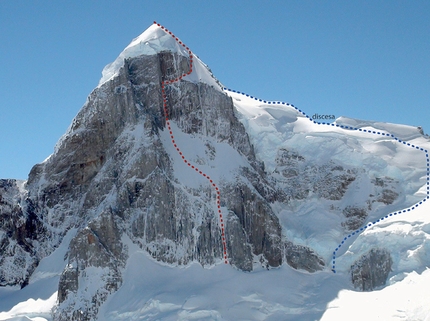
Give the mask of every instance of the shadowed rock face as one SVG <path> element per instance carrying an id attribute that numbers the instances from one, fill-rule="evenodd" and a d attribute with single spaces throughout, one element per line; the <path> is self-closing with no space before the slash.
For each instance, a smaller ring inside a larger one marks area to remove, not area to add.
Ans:
<path id="1" fill-rule="evenodd" d="M 377 287 L 385 285 L 388 275 L 391 271 L 391 267 L 393 262 L 390 253 L 384 249 L 374 248 L 359 258 L 351 267 L 351 277 L 354 287 L 359 289 L 362 291 L 372 291 Z"/>
<path id="2" fill-rule="evenodd" d="M 60 245 L 67 231 L 76 231 L 70 243 L 58 289 L 58 305 L 53 312 L 54 320 L 92 320 L 107 297 L 121 286 L 123 269 L 128 257 L 127 242 L 132 242 L 158 261 L 174 265 L 186 265 L 197 260 L 204 268 L 221 262 L 224 253 L 217 213 L 213 210 L 217 195 L 210 186 L 184 187 L 175 176 L 172 161 L 163 144 L 162 135 L 166 128 L 161 91 L 161 82 L 177 78 L 190 70 L 190 63 L 187 58 L 168 52 L 161 52 L 155 55 L 126 59 L 118 75 L 94 90 L 66 133 L 57 144 L 54 154 L 44 162 L 33 167 L 23 188 L 15 180 L 0 180 L 0 285 L 26 285 L 38 263 Z M 169 119 L 185 134 L 206 139 L 206 159 L 214 160 L 218 151 L 211 141 L 227 143 L 243 158 L 246 165 L 236 171 L 234 180 L 217 182 L 221 195 L 221 206 L 227 210 L 225 231 L 229 264 L 242 271 L 252 271 L 257 263 L 269 268 L 287 264 L 294 268 L 313 272 L 324 269 L 325 261 L 309 247 L 294 244 L 286 238 L 273 208 L 287 204 L 291 200 L 305 200 L 310 196 L 334 202 L 341 200 L 348 188 L 357 179 L 357 170 L 343 167 L 333 162 L 316 165 L 297 153 L 283 148 L 278 151 L 275 172 L 267 174 L 264 170 L 264 164 L 257 160 L 245 128 L 237 119 L 232 101 L 227 95 L 204 83 L 187 82 L 186 78 L 164 87 Z M 354 285 L 365 291 L 384 284 L 391 267 L 390 254 L 375 248 L 350 268 Z M 344 220 L 338 222 L 347 230 L 357 229 L 364 221 L 374 202 L 392 204 L 398 196 L 394 181 L 388 177 L 374 180 L 375 191 L 365 209 L 355 206 L 336 209 Z"/>
<path id="3" fill-rule="evenodd" d="M 19 190 L 18 184 L 21 184 L 15 180 L 7 179 L 9 180 L 0 180 L 0 282 L 0 286 L 13 285 L 21 285 L 22 287 L 26 285 L 31 274 L 37 266 L 40 260 L 48 251 L 34 246 L 34 242 L 42 242 L 48 234 L 41 220 L 34 211 L 34 207 L 32 201 L 26 198 L 26 194 Z"/>
<path id="4" fill-rule="evenodd" d="M 121 272 L 127 260 L 127 247 L 123 244 L 124 236 L 140 247 L 156 260 L 175 265 L 185 265 L 197 260 L 202 266 L 209 266 L 221 261 L 223 250 L 218 219 L 213 206 L 216 200 L 215 191 L 208 186 L 197 189 L 183 187 L 175 177 L 171 160 L 163 145 L 160 134 L 166 129 L 161 92 L 161 81 L 177 77 L 189 71 L 189 60 L 167 51 L 151 56 L 142 56 L 126 60 L 118 75 L 94 90 L 49 159 L 32 168 L 22 198 L 15 181 L 0 181 L 0 202 L 3 218 L 0 229 L 7 232 L 0 238 L 0 285 L 25 284 L 39 261 L 59 245 L 67 232 L 73 227 L 77 231 L 69 246 L 68 256 L 59 283 L 58 305 L 53 314 L 55 320 L 90 320 L 96 315 L 100 304 L 123 283 Z M 276 201 L 287 202 L 286 193 L 272 186 L 266 176 L 263 164 L 256 160 L 253 148 L 243 126 L 236 118 L 231 98 L 205 83 L 193 83 L 183 80 L 166 87 L 169 117 L 184 133 L 206 137 L 229 144 L 249 163 L 237 173 L 237 182 L 219 182 L 222 206 L 227 208 L 226 234 L 229 263 L 239 269 L 250 272 L 255 264 L 264 264 L 267 268 L 280 266 L 284 261 L 296 268 L 314 271 L 324 267 L 323 261 L 307 247 L 294 248 L 290 242 L 287 250 L 278 219 L 269 204 Z M 207 154 L 209 158 L 216 154 L 216 148 L 207 142 Z M 88 294 L 95 279 L 100 287 Z M 255 262 L 254 257 L 259 257 L 260 262 Z"/>
<path id="5" fill-rule="evenodd" d="M 316 253 L 311 249 L 305 246 L 300 245 L 296 245 L 289 241 L 285 241 L 285 259 L 289 265 L 296 269 L 305 270 L 309 272 L 315 272 L 323 269 L 325 265 L 324 260 L 319 257 L 317 253 Z"/>

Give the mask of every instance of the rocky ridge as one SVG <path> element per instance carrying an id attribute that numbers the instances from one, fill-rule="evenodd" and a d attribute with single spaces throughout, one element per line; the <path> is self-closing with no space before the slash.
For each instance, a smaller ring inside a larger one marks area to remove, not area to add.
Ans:
<path id="1" fill-rule="evenodd" d="M 121 67 L 110 79 L 100 84 L 89 96 L 87 101 L 55 148 L 55 152 L 44 162 L 33 167 L 25 184 L 11 180 L 0 180 L 0 254 L 0 285 L 26 285 L 39 262 L 59 246 L 67 232 L 75 228 L 77 232 L 70 243 L 64 269 L 59 281 L 58 304 L 53 313 L 55 320 L 92 320 L 96 318 L 100 304 L 122 285 L 122 270 L 127 262 L 128 251 L 125 239 L 129 239 L 154 259 L 164 264 L 185 266 L 198 261 L 204 268 L 223 262 L 222 236 L 216 211 L 216 193 L 209 185 L 194 178 L 186 182 L 178 171 L 178 163 L 170 149 L 163 110 L 162 81 L 190 72 L 191 60 L 179 52 L 161 50 L 154 53 L 125 58 Z M 275 161 L 277 166 L 273 172 L 267 171 L 264 162 L 256 156 L 255 149 L 231 99 L 214 83 L 195 81 L 186 77 L 166 88 L 168 114 L 178 133 L 202 147 L 202 153 L 190 156 L 190 160 L 209 171 L 226 173 L 217 176 L 222 197 L 220 205 L 225 213 L 227 250 L 230 264 L 237 269 L 251 271 L 260 264 L 269 269 L 287 264 L 296 269 L 313 272 L 325 269 L 327 259 L 308 246 L 297 244 L 287 238 L 274 203 L 286 206 L 312 198 L 331 202 L 332 209 L 339 217 L 339 227 L 350 231 L 365 222 L 375 203 L 393 204 L 400 194 L 394 179 L 373 177 L 371 194 L 365 207 L 342 204 L 344 197 L 356 180 L 367 175 L 356 168 L 334 161 L 319 165 L 293 149 L 279 148 Z M 376 251 L 351 268 L 353 284 L 364 284 L 360 289 L 367 290 L 382 285 L 388 274 L 389 254 Z M 229 150 L 232 159 L 241 160 L 226 172 L 228 160 L 221 161 L 223 148 Z M 370 265 L 383 270 L 367 284 L 366 270 Z M 92 287 L 96 279 L 98 287 Z"/>
<path id="2" fill-rule="evenodd" d="M 165 149 L 160 133 L 166 130 L 163 116 L 160 84 L 167 72 L 181 72 L 188 67 L 186 59 L 168 52 L 161 52 L 157 55 L 134 57 L 126 60 L 118 75 L 94 90 L 66 133 L 57 145 L 55 153 L 45 162 L 34 167 L 26 184 L 26 204 L 32 204 L 31 212 L 46 230 L 41 240 L 36 239 L 26 247 L 22 245 L 17 247 L 35 267 L 39 258 L 33 258 L 32 253 L 43 249 L 48 256 L 51 249 L 59 245 L 66 232 L 73 227 L 79 230 L 70 243 L 66 266 L 60 279 L 58 301 L 54 314 L 55 320 L 91 320 L 97 313 L 97 308 L 121 283 L 121 270 L 127 259 L 127 250 L 121 239 L 125 234 L 155 259 L 170 264 L 186 265 L 197 260 L 203 267 L 215 264 L 222 259 L 221 233 L 213 207 L 216 195 L 209 186 L 198 189 L 183 187 L 174 174 L 172 161 Z M 289 251 L 284 251 L 283 239 L 280 225 L 267 200 L 277 197 L 274 188 L 267 183 L 262 164 L 255 159 L 252 146 L 242 125 L 235 116 L 231 99 L 217 90 L 205 84 L 184 81 L 167 90 L 170 117 L 181 131 L 189 135 L 204 137 L 209 150 L 217 151 L 210 144 L 228 144 L 248 163 L 245 167 L 237 169 L 235 182 L 219 183 L 223 198 L 221 204 L 227 211 L 227 247 L 231 264 L 242 270 L 251 271 L 254 264 L 265 264 L 268 268 L 281 265 Z M 26 265 L 19 272 L 25 276 L 16 276 L 8 283 L 25 285 L 25 280 L 31 276 L 32 269 Z M 98 290 L 88 294 L 88 286 L 97 279 L 100 285 Z M 320 269 L 325 265 L 319 257 L 313 267 Z"/>

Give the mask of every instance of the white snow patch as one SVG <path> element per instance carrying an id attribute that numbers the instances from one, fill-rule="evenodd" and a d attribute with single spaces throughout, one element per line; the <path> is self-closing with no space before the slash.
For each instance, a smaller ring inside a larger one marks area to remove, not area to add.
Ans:
<path id="1" fill-rule="evenodd" d="M 196 83 L 203 83 L 207 84 L 211 86 L 215 89 L 221 92 L 223 87 L 221 83 L 215 78 L 207 65 L 200 60 L 197 56 L 193 54 L 193 68 L 191 73 L 182 79 Z"/>
<path id="2" fill-rule="evenodd" d="M 33 284 L 44 279 L 50 278 L 54 278 L 58 279 L 66 265 L 66 261 L 65 260 L 70 242 L 77 232 L 77 229 L 70 229 L 64 237 L 59 247 L 50 255 L 41 260 L 35 271 L 33 273 L 29 281 L 30 284 Z"/>
<path id="3" fill-rule="evenodd" d="M 102 77 L 99 82 L 99 87 L 104 83 L 116 75 L 120 69 L 124 64 L 124 59 L 136 57 L 142 55 L 154 55 L 161 51 L 166 50 L 188 57 L 190 57 L 186 49 L 181 45 L 169 34 L 155 24 L 153 24 L 140 35 L 133 40 L 121 53 L 116 59 L 116 60 L 105 67 L 102 72 Z"/>
<path id="4" fill-rule="evenodd" d="M 53 307 L 56 303 L 57 297 L 57 292 L 54 292 L 49 298 L 45 300 L 41 299 L 36 299 L 31 298 L 23 302 L 16 304 L 12 309 L 7 312 L 0 312 L 0 320 L 16 321 L 20 320 L 45 321 L 51 320 L 50 312 Z"/>
<path id="5" fill-rule="evenodd" d="M 145 55 L 154 55 L 162 51 L 169 51 L 183 56 L 189 58 L 190 54 L 183 45 L 178 42 L 174 37 L 155 24 L 153 24 L 146 30 L 132 41 L 120 54 L 115 60 L 115 61 L 105 66 L 102 72 L 102 77 L 99 82 L 98 87 L 112 78 L 117 75 L 120 69 L 124 64 L 124 59 Z M 215 78 L 207 65 L 202 62 L 197 56 L 193 54 L 192 73 L 183 78 L 185 80 L 197 83 L 205 83 L 222 92 L 222 85 Z"/>
<path id="6" fill-rule="evenodd" d="M 173 120 L 170 123 L 176 144 L 182 153 L 186 160 L 192 164 L 209 177 L 217 184 L 222 181 L 234 181 L 237 171 L 242 167 L 248 167 L 249 165 L 246 159 L 241 155 L 231 146 L 225 142 L 217 142 L 214 138 L 197 135 L 192 135 L 183 133 Z M 186 164 L 179 153 L 173 145 L 168 130 L 164 130 L 160 132 L 160 137 L 164 147 L 173 163 L 174 175 L 182 185 L 194 188 L 198 188 L 209 184 L 209 180 Z"/>
<path id="7" fill-rule="evenodd" d="M 321 321 L 360 320 L 391 320 L 430 321 L 430 293 L 428 290 L 430 287 L 430 270 L 428 269 L 421 274 L 414 272 L 409 273 L 402 281 L 378 291 L 368 292 L 357 292 L 349 290 L 341 290 L 336 299 L 329 303 Z"/>

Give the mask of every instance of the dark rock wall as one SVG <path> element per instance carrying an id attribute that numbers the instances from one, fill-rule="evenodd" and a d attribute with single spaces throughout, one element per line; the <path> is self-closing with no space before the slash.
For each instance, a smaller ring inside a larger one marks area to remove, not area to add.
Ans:
<path id="1" fill-rule="evenodd" d="M 38 262 L 46 255 L 46 250 L 35 247 L 34 243 L 43 241 L 47 234 L 40 217 L 38 217 L 34 211 L 31 200 L 27 199 L 25 194 L 20 193 L 17 180 L 0 180 L 0 282 L 0 286 L 13 285 L 17 285 L 25 286 L 31 274 L 37 266 Z"/>
<path id="2" fill-rule="evenodd" d="M 371 291 L 378 287 L 385 285 L 393 263 L 390 253 L 386 249 L 374 248 L 367 253 L 361 256 L 351 267 L 351 279 L 354 287 L 363 291 Z"/>
<path id="3" fill-rule="evenodd" d="M 54 312 L 55 320 L 92 320 L 106 297 L 120 286 L 122 281 L 121 271 L 127 259 L 127 249 L 122 240 L 126 236 L 157 260 L 182 266 L 196 260 L 203 266 L 212 265 L 222 260 L 223 249 L 218 219 L 214 206 L 216 199 L 215 193 L 209 186 L 196 189 L 183 187 L 175 178 L 171 162 L 160 138 L 160 132 L 166 130 L 160 82 L 177 78 L 189 71 L 190 63 L 187 58 L 166 51 L 152 56 L 142 56 L 126 60 L 118 75 L 94 90 L 49 159 L 33 167 L 29 175 L 24 197 L 13 180 L 0 180 L 0 233 L 0 285 L 25 285 L 40 260 L 51 253 L 61 242 L 68 230 L 76 227 L 77 233 L 70 243 L 67 261 L 59 283 L 59 304 Z M 333 163 L 320 167 L 311 166 L 305 162 L 305 158 L 296 153 L 281 149 L 278 155 L 275 177 L 264 172 L 264 164 L 258 161 L 244 127 L 236 117 L 232 100 L 220 91 L 204 83 L 193 83 L 183 80 L 165 86 L 169 118 L 185 133 L 200 137 L 209 137 L 229 144 L 248 161 L 248 165 L 237 172 L 235 182 L 220 182 L 221 206 L 227 207 L 226 233 L 229 262 L 238 269 L 252 271 L 256 256 L 266 268 L 277 267 L 286 262 L 294 268 L 314 272 L 324 268 L 324 261 L 311 248 L 295 245 L 284 238 L 278 218 L 270 206 L 273 202 L 287 203 L 291 198 L 304 199 L 311 193 L 330 200 L 340 200 L 357 173 Z M 353 267 L 353 281 L 366 289 L 379 285 L 385 274 L 369 273 L 375 265 L 387 271 L 385 253 L 372 252 L 368 258 L 363 258 L 361 268 Z M 381 202 L 392 202 L 395 194 L 383 190 L 378 195 Z M 91 290 L 92 279 L 98 280 L 100 286 L 89 298 L 83 294 Z M 214 157 L 216 149 L 207 142 L 207 157 Z M 357 212 L 345 212 L 346 217 L 365 216 Z"/>

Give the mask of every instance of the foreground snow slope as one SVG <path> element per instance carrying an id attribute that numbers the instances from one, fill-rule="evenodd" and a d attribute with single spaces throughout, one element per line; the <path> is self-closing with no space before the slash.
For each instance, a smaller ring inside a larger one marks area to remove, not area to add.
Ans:
<path id="1" fill-rule="evenodd" d="M 199 265 L 194 260 L 184 265 L 176 264 L 189 248 L 180 242 L 167 244 L 172 251 L 173 263 L 158 263 L 128 234 L 122 234 L 121 241 L 124 246 L 126 265 L 118 267 L 122 280 L 118 290 L 109 295 L 98 312 L 98 320 L 360 320 L 366 318 L 373 320 L 424 320 L 430 317 L 430 296 L 423 290 L 430 286 L 429 266 L 430 234 L 430 201 L 415 206 L 428 196 L 428 158 L 422 149 L 430 150 L 430 143 L 416 127 L 363 121 L 341 117 L 333 124 L 319 124 L 312 122 L 306 114 L 289 104 L 259 100 L 233 91 L 224 90 L 232 99 L 237 117 L 245 128 L 255 149 L 255 156 L 263 163 L 270 180 L 280 182 L 280 153 L 293 152 L 296 159 L 305 159 L 310 174 L 301 183 L 306 184 L 335 170 L 355 175 L 339 199 L 319 197 L 315 188 L 304 198 L 292 198 L 287 202 L 273 202 L 272 209 L 279 219 L 285 238 L 297 244 L 309 246 L 327 261 L 325 269 L 312 274 L 294 269 L 286 264 L 267 270 L 262 268 L 255 254 L 252 272 L 243 272 L 232 265 L 216 264 Z M 42 260 L 24 289 L 8 287 L 0 289 L 0 320 L 50 320 L 50 309 L 56 304 L 59 277 L 67 263 L 68 245 L 78 232 L 71 228 L 60 246 L 50 255 Z M 176 142 L 190 161 L 220 184 L 238 184 L 240 169 L 251 169 L 246 156 L 225 142 L 219 142 L 217 136 L 228 123 L 215 123 L 215 135 L 210 137 L 201 133 L 186 133 L 179 125 L 189 113 L 185 113 L 181 119 L 171 120 Z M 191 199 L 197 206 L 182 212 L 196 216 L 197 224 L 203 217 L 200 212 L 206 179 L 191 174 L 172 144 L 170 135 L 164 129 L 154 141 L 149 140 L 140 122 L 128 125 L 115 140 L 118 144 L 118 162 L 123 161 L 123 170 L 139 169 L 143 162 L 137 157 L 149 150 L 154 142 L 161 146 L 171 164 L 177 193 L 191 194 L 192 189 L 198 190 Z M 123 84 L 103 93 L 105 83 L 119 75 L 124 59 L 170 51 L 187 60 L 189 50 L 154 24 L 126 48 L 114 62 L 105 68 L 96 94 L 101 101 L 108 95 L 123 95 L 132 90 Z M 350 281 L 350 266 L 370 249 L 380 247 L 388 250 L 394 260 L 386 287 L 370 293 L 355 292 Z M 97 281 L 105 274 L 110 276 L 112 270 L 89 266 L 78 279 L 80 294 L 73 297 L 75 308 L 85 310 L 92 295 L 102 287 Z M 369 225 L 339 245 L 348 232 L 340 222 L 343 218 L 339 210 L 351 205 L 360 206 L 364 204 L 373 205 L 365 222 Z M 189 83 L 211 85 L 219 96 L 222 89 L 205 64 L 193 55 L 194 69 L 183 81 Z M 390 203 L 373 199 L 368 190 L 376 187 L 371 181 L 386 178 L 394 194 L 401 195 Z M 56 152 L 73 137 L 86 133 L 86 127 L 74 124 L 58 143 Z M 114 190 L 90 212 L 95 218 L 104 206 L 116 205 Z M 98 117 L 96 108 L 88 108 L 88 113 L 83 112 L 81 121 L 85 124 Z M 95 181 L 100 182 L 111 177 L 112 172 L 105 168 L 98 172 Z M 386 215 L 412 206 L 413 210 L 397 215 Z M 172 86 L 181 99 L 181 87 Z M 139 175 L 135 174 L 127 182 L 133 183 Z M 93 240 L 90 233 L 81 243 Z M 334 250 L 337 264 L 331 264 Z M 135 208 L 135 215 L 140 214 L 143 210 Z M 148 105 L 135 106 L 140 111 Z M 226 215 L 229 209 L 221 202 Z M 56 157 L 46 160 L 45 166 Z M 119 153 L 128 147 L 128 153 Z M 156 101 L 158 91 L 153 90 Z M 301 172 L 294 176 L 305 177 Z"/>
<path id="2" fill-rule="evenodd" d="M 336 320 L 421 320 L 426 321 L 430 320 L 430 271 L 430 214 L 430 202 L 426 202 L 423 206 L 399 217 L 389 219 L 375 226 L 363 234 L 357 242 L 350 247 L 348 252 L 341 259 L 344 263 L 356 248 L 369 246 L 373 244 L 379 244 L 387 246 L 393 250 L 394 257 L 396 264 L 386 287 L 375 292 L 359 292 L 348 289 L 340 289 L 336 298 L 327 305 L 327 309 L 321 320 L 327 321 Z"/>
<path id="3" fill-rule="evenodd" d="M 101 318 L 108 320 L 197 320 L 364 320 L 430 320 L 430 294 L 427 290 L 430 285 L 430 274 L 426 266 L 430 266 L 429 250 L 430 228 L 430 202 L 424 202 L 423 205 L 410 212 L 388 219 L 375 225 L 359 236 L 349 248 L 348 252 L 340 258 L 338 275 L 328 271 L 311 274 L 296 271 L 286 266 L 269 271 L 261 270 L 250 273 L 244 273 L 222 265 L 207 269 L 194 265 L 181 269 L 177 269 L 166 266 L 160 267 L 130 243 L 130 259 L 127 264 L 125 282 L 119 291 L 106 302 L 101 311 Z M 394 271 L 391 273 L 388 286 L 383 289 L 369 293 L 357 292 L 351 288 L 347 268 L 350 264 L 348 257 L 356 247 L 365 248 L 380 245 L 388 247 L 395 256 Z M 429 142 L 420 139 L 417 143 L 429 149 Z M 425 195 L 425 183 L 418 193 L 421 198 Z"/>
<path id="4" fill-rule="evenodd" d="M 299 321 L 322 320 L 332 321 L 343 320 L 430 320 L 430 294 L 427 290 L 430 286 L 430 271 L 427 269 L 419 271 L 402 272 L 394 271 L 386 288 L 372 292 L 359 292 L 352 290 L 346 273 L 321 272 L 313 274 L 299 272 L 286 266 L 268 271 L 264 269 L 250 273 L 244 273 L 220 264 L 210 269 L 203 269 L 196 264 L 181 269 L 158 265 L 129 242 L 131 255 L 127 264 L 124 284 L 102 307 L 100 320 L 282 320 L 295 320 Z M 387 234 L 390 226 L 397 226 L 406 239 L 410 240 L 414 237 L 413 228 L 426 230 L 426 237 L 430 236 L 430 218 L 426 213 L 430 212 L 430 203 L 426 203 L 423 207 L 401 218 L 391 219 L 377 233 L 385 234 L 385 242 L 389 242 L 391 237 Z M 414 261 L 414 249 L 418 247 L 412 241 L 409 245 L 409 258 Z M 423 267 L 430 262 L 422 262 Z M 397 244 L 389 244 L 395 248 Z M 405 243 L 403 251 L 408 247 Z"/>

